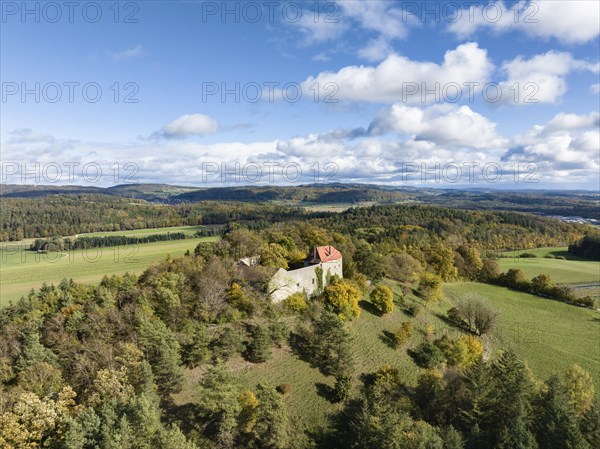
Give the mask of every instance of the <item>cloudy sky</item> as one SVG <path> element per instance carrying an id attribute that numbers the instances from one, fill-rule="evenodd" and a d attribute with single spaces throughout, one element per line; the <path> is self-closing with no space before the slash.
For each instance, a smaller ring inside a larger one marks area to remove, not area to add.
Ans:
<path id="1" fill-rule="evenodd" d="M 460 187 L 599 189 L 600 1 L 497 2 L 351 1 L 296 2 L 264 1 L 238 2 L 213 1 L 75 2 L 2 2 L 1 55 L 2 102 L 1 107 L 2 183 L 113 184 L 127 182 L 160 182 L 184 185 L 230 185 L 237 183 L 359 182 Z"/>

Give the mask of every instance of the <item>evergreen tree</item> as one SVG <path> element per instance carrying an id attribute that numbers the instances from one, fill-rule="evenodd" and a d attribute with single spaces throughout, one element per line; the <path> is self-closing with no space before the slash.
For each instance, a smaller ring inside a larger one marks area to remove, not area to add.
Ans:
<path id="1" fill-rule="evenodd" d="M 571 406 L 568 390 L 562 382 L 556 377 L 552 377 L 547 384 L 547 391 L 543 393 L 537 404 L 535 412 L 535 427 L 538 444 L 540 449 L 589 449 L 590 447 L 584 438 L 579 428 L 574 411 Z"/>
<path id="2" fill-rule="evenodd" d="M 254 363 L 262 363 L 267 361 L 271 356 L 272 341 L 269 330 L 261 326 L 257 326 L 252 330 L 251 340 L 248 346 L 248 360 Z"/>

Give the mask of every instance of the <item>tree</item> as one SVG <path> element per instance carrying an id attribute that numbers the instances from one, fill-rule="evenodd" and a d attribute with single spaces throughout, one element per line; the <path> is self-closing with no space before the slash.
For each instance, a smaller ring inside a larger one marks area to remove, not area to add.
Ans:
<path id="1" fill-rule="evenodd" d="M 386 274 L 386 270 L 385 261 L 382 255 L 373 251 L 370 244 L 366 241 L 361 239 L 356 244 L 356 250 L 352 258 L 356 265 L 359 271 L 365 275 L 374 282 L 376 282 L 383 278 Z"/>
<path id="2" fill-rule="evenodd" d="M 345 280 L 341 280 L 327 286 L 324 291 L 324 296 L 325 302 L 328 308 L 339 315 L 343 320 L 351 320 L 359 317 L 360 313 L 359 301 L 361 297 L 360 291 L 349 281 Z"/>
<path id="3" fill-rule="evenodd" d="M 312 335 L 310 337 L 310 352 L 314 363 L 324 374 L 336 376 L 342 374 L 346 374 L 352 371 L 353 362 L 350 336 L 341 318 L 337 315 L 328 311 L 324 311 L 314 324 Z"/>
<path id="4" fill-rule="evenodd" d="M 435 243 L 427 253 L 427 258 L 429 263 L 437 275 L 444 281 L 449 281 L 456 278 L 458 273 L 457 269 L 454 265 L 454 254 L 452 249 L 440 243 Z"/>
<path id="5" fill-rule="evenodd" d="M 393 298 L 393 293 L 391 289 L 386 286 L 381 285 L 374 288 L 370 295 L 371 301 L 375 307 L 382 315 L 392 312 L 394 307 Z"/>
<path id="6" fill-rule="evenodd" d="M 570 399 L 568 391 L 564 384 L 555 375 L 547 382 L 547 390 L 542 395 L 536 405 L 534 417 L 534 427 L 539 445 L 540 449 L 587 449 L 588 447 L 578 426 L 575 414 Z"/>
<path id="7" fill-rule="evenodd" d="M 569 396 L 569 403 L 574 412 L 577 417 L 581 416 L 589 410 L 592 406 L 595 394 L 595 388 L 591 376 L 577 364 L 573 364 L 566 372 L 563 379 L 565 385 Z"/>
<path id="8" fill-rule="evenodd" d="M 432 273 L 426 272 L 422 272 L 419 279 L 418 291 L 420 296 L 428 302 L 432 303 L 436 303 L 440 301 L 442 297 L 442 286 L 443 282 L 441 277 Z"/>
<path id="9" fill-rule="evenodd" d="M 347 374 L 338 374 L 335 379 L 335 383 L 333 389 L 333 400 L 336 402 L 342 402 L 348 399 L 350 395 L 352 387 L 352 376 Z"/>
<path id="10" fill-rule="evenodd" d="M 473 336 L 461 336 L 451 344 L 450 348 L 446 353 L 446 358 L 449 365 L 455 365 L 464 368 L 468 368 L 474 365 L 482 357 L 483 351 L 483 346 L 477 338 Z"/>
<path id="11" fill-rule="evenodd" d="M 479 297 L 475 295 L 469 295 L 459 302 L 456 307 L 449 310 L 449 319 L 456 323 L 465 327 L 469 331 L 481 335 L 491 332 L 497 320 L 497 314 Z"/>
<path id="12" fill-rule="evenodd" d="M 199 323 L 193 326 L 189 340 L 182 345 L 182 358 L 184 363 L 190 368 L 194 368 L 209 360 L 211 356 L 210 345 L 210 338 L 207 333 L 204 325 Z"/>
<path id="13" fill-rule="evenodd" d="M 248 346 L 248 359 L 254 363 L 262 363 L 268 360 L 271 356 L 271 352 L 272 342 L 270 332 L 265 328 L 261 326 L 257 326 L 252 330 L 251 340 Z"/>
<path id="14" fill-rule="evenodd" d="M 199 401 L 197 405 L 202 416 L 206 427 L 205 431 L 211 439 L 227 447 L 235 447 L 235 441 L 238 435 L 238 419 L 243 409 L 239 401 L 240 389 L 229 370 L 221 362 L 213 367 L 209 368 L 202 378 L 198 385 L 197 390 Z"/>
<path id="15" fill-rule="evenodd" d="M 257 387 L 256 397 L 258 404 L 254 409 L 253 414 L 254 422 L 251 431 L 242 436 L 243 447 L 261 449 L 285 449 L 289 447 L 291 440 L 291 430 L 286 407 L 282 397 L 272 386 L 260 383 Z"/>
<path id="16" fill-rule="evenodd" d="M 165 326 L 163 322 L 157 319 L 141 319 L 138 328 L 140 348 L 145 352 L 152 368 L 159 392 L 163 396 L 167 396 L 173 393 L 180 391 L 183 384 L 183 374 L 181 370 L 180 346 L 173 332 Z"/>
<path id="17" fill-rule="evenodd" d="M 552 280 L 551 280 L 550 276 L 544 274 L 540 274 L 531 280 L 531 291 L 536 294 L 549 294 L 553 286 Z"/>
<path id="18" fill-rule="evenodd" d="M 297 292 L 289 296 L 283 301 L 284 307 L 293 312 L 297 313 L 302 312 L 308 308 L 308 305 L 305 298 L 305 294 Z"/>

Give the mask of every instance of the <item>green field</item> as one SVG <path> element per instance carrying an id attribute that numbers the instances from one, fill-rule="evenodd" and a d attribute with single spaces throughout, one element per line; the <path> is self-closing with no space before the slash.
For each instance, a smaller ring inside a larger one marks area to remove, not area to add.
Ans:
<path id="1" fill-rule="evenodd" d="M 546 274 L 550 276 L 554 283 L 561 284 L 577 284 L 600 283 L 600 262 L 585 259 L 572 255 L 564 248 L 539 248 L 537 249 L 509 252 L 502 254 L 507 257 L 498 258 L 497 261 L 501 271 L 505 272 L 509 269 L 514 268 L 518 268 L 522 270 L 529 279 L 541 274 Z M 525 252 L 537 254 L 537 258 L 519 258 L 518 255 Z M 545 258 L 546 255 L 561 256 L 567 260 L 558 259 Z"/>
<path id="2" fill-rule="evenodd" d="M 71 251 L 67 253 L 56 253 L 40 254 L 26 250 L 27 244 L 3 244 L 0 248 L 0 307 L 25 295 L 33 288 L 38 289 L 43 282 L 56 284 L 64 278 L 72 278 L 77 281 L 85 283 L 97 282 L 105 275 L 129 273 L 140 273 L 152 263 L 161 261 L 169 254 L 173 256 L 181 256 L 188 250 L 192 251 L 200 241 L 216 241 L 220 237 L 203 237 L 134 245 Z M 115 235 L 121 235 L 121 233 L 111 233 Z"/>
<path id="3" fill-rule="evenodd" d="M 182 232 L 188 236 L 193 236 L 198 231 L 210 228 L 206 226 L 180 226 L 178 227 L 152 228 L 123 231 L 112 231 L 91 233 L 79 234 L 78 237 L 88 237 L 113 236 L 121 236 L 140 237 L 158 234 L 177 233 Z"/>
<path id="4" fill-rule="evenodd" d="M 392 314 L 380 317 L 363 310 L 359 319 L 349 324 L 349 329 L 354 339 L 354 359 L 358 372 L 371 372 L 386 364 L 400 368 L 405 382 L 410 385 L 414 385 L 420 370 L 407 355 L 406 349 L 392 349 L 386 344 L 383 332 L 395 330 L 403 320 L 413 320 L 415 331 L 407 347 L 414 347 L 425 338 L 425 330 L 428 324 L 432 324 L 436 337 L 446 334 L 454 338 L 464 333 L 449 325 L 441 318 L 456 300 L 468 294 L 476 294 L 488 301 L 499 314 L 498 328 L 487 338 L 485 345 L 491 355 L 500 349 L 514 349 L 521 358 L 526 360 L 537 377 L 544 380 L 554 373 L 561 373 L 573 363 L 577 363 L 593 375 L 596 387 L 600 389 L 600 314 L 591 310 L 508 290 L 500 287 L 471 283 L 457 283 L 444 286 L 446 298 L 438 307 L 424 310 L 417 318 L 410 317 L 397 306 Z M 333 386 L 333 378 L 323 376 L 319 371 L 300 359 L 287 348 L 274 350 L 272 359 L 262 364 L 253 364 L 238 358 L 229 362 L 229 366 L 236 374 L 241 384 L 251 388 L 261 381 L 276 385 L 287 383 L 292 384 L 292 392 L 285 397 L 290 409 L 293 413 L 292 420 L 304 428 L 326 424 L 326 414 L 337 409 L 337 405 L 331 404 L 319 394 L 318 383 Z M 194 387 L 201 375 L 201 370 L 187 370 L 187 384 L 183 392 L 176 396 L 176 403 L 181 404 L 194 400 Z"/>
<path id="5" fill-rule="evenodd" d="M 538 378 L 545 379 L 555 372 L 561 373 L 573 363 L 577 363 L 589 372 L 594 379 L 596 388 L 600 390 L 600 312 L 498 287 L 474 283 L 446 284 L 444 290 L 450 304 L 467 295 L 474 294 L 488 301 L 492 308 L 499 314 L 498 325 L 491 341 L 495 348 L 513 348 L 522 359 L 527 361 Z"/>

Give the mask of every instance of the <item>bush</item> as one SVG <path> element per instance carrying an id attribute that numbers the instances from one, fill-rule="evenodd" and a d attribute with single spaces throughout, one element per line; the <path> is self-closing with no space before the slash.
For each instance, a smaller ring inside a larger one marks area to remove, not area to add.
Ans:
<path id="1" fill-rule="evenodd" d="M 378 286 L 370 293 L 371 301 L 380 314 L 386 314 L 392 312 L 394 307 L 393 300 L 393 292 L 389 287 L 385 286 Z"/>
<path id="2" fill-rule="evenodd" d="M 411 355 L 414 360 L 416 364 L 423 368 L 429 369 L 437 367 L 442 364 L 445 360 L 443 353 L 437 346 L 432 343 L 428 341 L 423 341 L 415 350 L 411 352 Z"/>
<path id="3" fill-rule="evenodd" d="M 410 303 L 407 307 L 408 312 L 414 317 L 418 317 L 421 313 L 423 311 L 423 307 L 419 304 L 415 303 Z"/>
<path id="4" fill-rule="evenodd" d="M 401 325 L 394 333 L 394 343 L 397 348 L 407 343 L 412 335 L 413 331 L 413 324 L 409 321 L 404 321 Z"/>
<path id="5" fill-rule="evenodd" d="M 297 313 L 305 311 L 308 307 L 308 304 L 303 293 L 294 293 L 288 297 L 283 301 L 284 307 L 293 312 Z"/>
<path id="6" fill-rule="evenodd" d="M 517 257 L 522 258 L 537 258 L 537 255 L 535 253 L 529 252 L 524 252 L 526 253 L 522 253 Z"/>
<path id="7" fill-rule="evenodd" d="M 291 384 L 287 383 L 285 383 L 278 385 L 276 388 L 277 392 L 283 395 L 287 395 L 287 394 L 291 393 L 291 392 L 293 388 Z"/>

